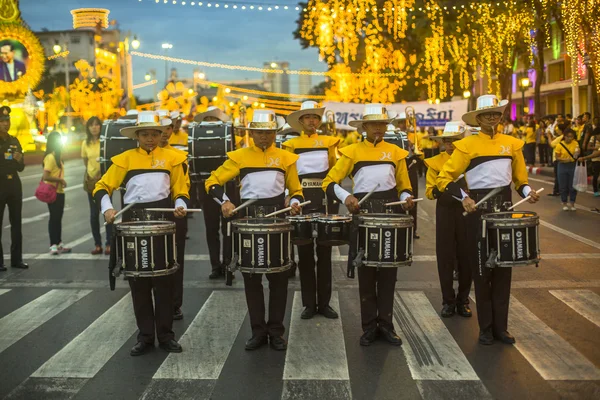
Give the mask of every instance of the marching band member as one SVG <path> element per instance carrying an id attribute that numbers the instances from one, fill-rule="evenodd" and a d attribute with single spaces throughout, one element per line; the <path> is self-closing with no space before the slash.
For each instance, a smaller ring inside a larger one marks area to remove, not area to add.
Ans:
<path id="1" fill-rule="evenodd" d="M 271 110 L 255 110 L 252 121 L 248 126 L 254 141 L 254 146 L 228 152 L 229 159 L 210 176 L 205 185 L 207 192 L 221 203 L 221 209 L 224 217 L 232 217 L 235 206 L 224 192 L 224 184 L 240 175 L 241 181 L 241 200 L 258 199 L 251 207 L 254 211 L 266 207 L 278 209 L 284 207 L 285 191 L 286 187 L 291 197 L 292 216 L 298 214 L 300 210 L 298 204 L 303 200 L 302 191 L 296 167 L 297 155 L 275 147 L 274 142 L 277 130 L 283 125 Z M 269 285 L 269 320 L 265 323 L 265 306 L 262 282 L 262 274 L 243 273 L 245 290 L 252 330 L 252 337 L 246 343 L 245 350 L 254 350 L 266 344 L 269 338 L 271 347 L 276 350 L 286 350 L 287 343 L 283 336 L 285 329 L 283 323 L 287 298 L 288 271 L 266 274 Z M 246 209 L 247 214 L 252 214 L 251 210 Z"/>
<path id="2" fill-rule="evenodd" d="M 469 250 L 469 259 L 474 279 L 477 311 L 480 330 L 479 343 L 490 346 L 496 339 L 508 344 L 515 343 L 515 339 L 507 330 L 512 268 L 485 268 L 485 252 L 480 250 L 486 247 L 485 239 L 482 240 L 482 227 L 481 218 L 483 214 L 507 209 L 511 202 L 511 180 L 522 197 L 531 196 L 530 203 L 538 202 L 540 196 L 528 186 L 528 175 L 522 151 L 523 142 L 510 136 L 495 133 L 495 127 L 500 121 L 509 101 L 499 102 L 495 95 L 482 95 L 477 100 L 477 109 L 462 115 L 463 122 L 471 126 L 480 126 L 481 130 L 479 134 L 470 136 L 454 143 L 455 149 L 451 157 L 444 165 L 437 179 L 437 188 L 442 193 L 447 192 L 454 197 L 462 200 L 463 207 L 469 214 L 465 219 Z M 487 201 L 478 208 L 474 207 L 477 202 L 495 188 L 502 188 L 501 192 Z M 464 173 L 469 186 L 469 194 L 464 192 L 455 181 Z"/>
<path id="3" fill-rule="evenodd" d="M 169 144 L 174 147 L 186 153 L 188 152 L 188 133 L 182 130 L 181 130 L 183 119 L 183 114 L 178 111 L 174 111 L 170 113 L 170 118 L 173 122 L 173 132 L 169 140 Z"/>
<path id="4" fill-rule="evenodd" d="M 441 313 L 441 317 L 450 317 L 457 313 L 464 317 L 471 317 L 472 313 L 469 307 L 469 296 L 472 278 L 469 261 L 467 255 L 468 251 L 466 229 L 462 215 L 463 209 L 460 203 L 453 199 L 449 192 L 441 193 L 436 186 L 437 177 L 443 166 L 450 158 L 454 150 L 454 142 L 462 138 L 466 127 L 462 121 L 453 121 L 446 124 L 443 134 L 432 138 L 444 144 L 445 151 L 433 157 L 425 159 L 425 163 L 428 168 L 426 179 L 426 198 L 437 201 L 436 208 L 436 254 L 440 284 L 442 293 L 443 305 Z M 458 260 L 458 292 L 456 295 L 453 286 L 453 271 Z M 466 185 L 462 185 L 463 189 L 467 190 Z M 459 182 L 464 183 L 464 179 Z"/>
<path id="5" fill-rule="evenodd" d="M 339 142 L 339 138 L 317 134 L 317 130 L 322 122 L 322 118 L 325 108 L 319 108 L 317 103 L 313 101 L 306 101 L 301 104 L 301 109 L 290 114 L 287 119 L 289 125 L 297 132 L 302 132 L 302 136 L 283 142 L 282 148 L 300 156 L 296 164 L 305 199 L 311 201 L 310 205 L 304 207 L 304 212 L 312 212 L 325 213 L 327 199 L 321 189 L 323 181 L 329 171 L 336 163 L 336 149 Z M 317 312 L 328 318 L 334 319 L 339 317 L 337 312 L 330 307 L 329 303 L 331 298 L 332 286 L 331 246 L 316 245 L 316 251 L 317 259 L 315 276 L 315 241 L 305 245 L 298 245 L 298 252 L 302 299 L 305 308 L 301 315 L 301 319 L 311 319 Z"/>
<path id="6" fill-rule="evenodd" d="M 408 201 L 404 209 L 413 208 L 412 193 L 405 160 L 408 152 L 383 140 L 387 125 L 393 121 L 382 104 L 367 104 L 365 108 L 363 119 L 349 122 L 361 132 L 366 131 L 366 140 L 339 150 L 342 156 L 328 174 L 323 183 L 323 189 L 329 197 L 339 199 L 353 215 L 361 211 L 357 201 L 379 185 L 379 189 L 364 203 L 369 212 L 383 212 L 382 204 L 400 199 Z M 385 340 L 394 345 L 401 345 L 402 341 L 396 333 L 392 321 L 394 296 L 397 268 L 383 268 L 359 267 L 358 272 L 359 288 L 363 334 L 360 340 L 361 345 L 368 346 L 381 334 Z M 349 174 L 353 179 L 353 196 L 339 185 Z M 349 253 L 349 263 L 356 257 L 358 249 L 357 238 L 353 237 L 351 241 Z"/>
<path id="7" fill-rule="evenodd" d="M 127 189 L 123 199 L 125 205 L 136 202 L 134 206 L 124 214 L 123 220 L 128 221 L 131 217 L 131 210 L 155 207 L 171 207 L 175 203 L 174 217 L 183 219 L 187 212 L 188 194 L 186 157 L 174 151 L 162 149 L 158 146 L 162 132 L 168 128 L 160 123 L 158 115 L 152 111 L 139 112 L 136 126 L 121 129 L 121 135 L 138 140 L 140 147 L 125 152 L 112 158 L 113 164 L 96 185 L 93 195 L 103 214 L 107 223 L 113 223 L 117 213 L 111 202 L 110 197 L 117 188 L 123 186 Z M 155 331 L 161 348 L 169 352 L 181 352 L 182 348 L 175 340 L 172 328 L 173 318 L 173 279 L 171 275 L 161 277 L 128 279 L 131 290 L 134 310 L 139 331 L 136 345 L 129 351 L 132 356 L 141 355 L 154 347 Z M 151 294 L 154 293 L 154 306 Z"/>
<path id="8" fill-rule="evenodd" d="M 187 218 L 175 219 L 176 225 L 176 241 L 177 261 L 179 268 L 174 275 L 174 288 L 173 293 L 174 309 L 173 320 L 179 320 L 184 319 L 181 309 L 183 298 L 183 281 L 184 271 L 185 251 L 186 237 L 188 229 L 188 223 Z M 187 165 L 187 153 L 172 146 L 168 143 L 173 132 L 173 122 L 169 119 L 162 119 L 160 124 L 167 127 L 161 134 L 161 138 L 159 146 L 164 149 L 173 151 L 186 157 L 186 181 L 188 194 L 190 189 L 189 169 Z"/>
<path id="9" fill-rule="evenodd" d="M 220 208 L 220 203 L 215 202 L 213 198 L 207 194 L 203 187 L 198 187 L 198 194 L 203 210 L 203 214 L 206 230 L 206 239 L 209 250 L 209 256 L 212 270 L 209 279 L 217 279 L 225 276 L 225 268 L 230 262 L 232 253 L 231 244 L 231 237 L 227 236 L 227 220 L 221 215 Z M 230 120 L 229 116 L 217 107 L 211 106 L 206 111 L 195 116 L 193 120 L 203 126 L 218 126 L 222 125 Z M 228 194 L 231 185 L 227 185 L 227 190 Z M 222 253 L 221 250 L 221 238 L 223 240 Z M 201 186 L 204 186 L 205 182 L 201 182 Z M 218 233 L 220 229 L 221 236 Z"/>

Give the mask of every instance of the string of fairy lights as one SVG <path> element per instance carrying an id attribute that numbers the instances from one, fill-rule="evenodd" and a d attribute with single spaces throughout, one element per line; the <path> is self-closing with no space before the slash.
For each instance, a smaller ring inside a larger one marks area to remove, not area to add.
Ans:
<path id="1" fill-rule="evenodd" d="M 152 3 L 177 6 L 184 6 L 202 8 L 226 9 L 231 10 L 246 11 L 244 10 L 253 11 L 264 11 L 268 12 L 275 11 L 300 11 L 300 7 L 275 3 L 257 2 L 252 2 L 248 3 L 241 1 L 236 2 L 224 1 L 197 1 L 175 0 L 146 0 L 147 3 L 153 2 Z M 143 0 L 139 0 L 140 4 Z"/>

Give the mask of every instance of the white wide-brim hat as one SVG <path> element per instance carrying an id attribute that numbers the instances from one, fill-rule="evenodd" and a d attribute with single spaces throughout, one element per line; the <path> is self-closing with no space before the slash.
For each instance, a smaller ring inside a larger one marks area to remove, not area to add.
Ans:
<path id="1" fill-rule="evenodd" d="M 210 117 L 214 117 L 218 119 L 223 122 L 227 122 L 230 121 L 230 117 L 220 109 L 219 108 L 214 106 L 210 106 L 205 112 L 198 114 L 194 117 L 194 121 L 199 123 L 204 121 L 205 118 Z"/>
<path id="2" fill-rule="evenodd" d="M 295 131 L 299 132 L 303 132 L 303 127 L 300 121 L 301 118 L 306 115 L 317 115 L 322 120 L 325 109 L 324 107 L 319 107 L 317 102 L 313 101 L 306 101 L 301 104 L 301 109 L 292 113 L 287 116 L 287 122 Z"/>
<path id="3" fill-rule="evenodd" d="M 274 111 L 270 110 L 263 109 L 259 110 L 254 110 L 253 115 L 252 121 L 248 123 L 247 129 L 253 131 L 266 131 L 273 130 L 277 131 L 283 128 L 285 124 L 285 119 L 276 115 Z"/>
<path id="4" fill-rule="evenodd" d="M 162 133 L 163 132 L 170 128 L 172 122 L 170 119 L 166 118 L 161 119 L 161 118 L 156 112 L 152 111 L 143 111 L 138 114 L 137 119 L 136 125 L 131 127 L 122 128 L 120 131 L 121 135 L 133 139 L 137 139 L 136 134 L 138 131 L 151 129 L 152 130 L 156 130 Z"/>
<path id="5" fill-rule="evenodd" d="M 438 141 L 442 141 L 444 139 L 458 139 L 462 138 L 466 129 L 466 124 L 462 121 L 448 121 L 445 126 L 442 135 L 434 136 L 430 136 L 429 139 Z"/>
<path id="6" fill-rule="evenodd" d="M 503 114 L 508 104 L 508 100 L 503 100 L 499 101 L 496 95 L 491 94 L 478 97 L 476 110 L 465 113 L 462 117 L 462 119 L 467 125 L 475 127 L 479 126 L 476 117 L 480 114 L 492 112 L 498 112 Z"/>
<path id="7" fill-rule="evenodd" d="M 390 124 L 395 120 L 388 113 L 386 108 L 383 104 L 377 103 L 367 104 L 366 103 L 362 119 L 351 121 L 347 124 L 352 127 L 356 127 L 360 134 L 364 131 L 363 124 L 369 122 L 380 122 Z"/>
<path id="8" fill-rule="evenodd" d="M 295 134 L 296 135 L 300 135 L 301 132 L 300 132 L 292 127 L 287 123 L 286 123 L 276 135 L 283 136 Z"/>

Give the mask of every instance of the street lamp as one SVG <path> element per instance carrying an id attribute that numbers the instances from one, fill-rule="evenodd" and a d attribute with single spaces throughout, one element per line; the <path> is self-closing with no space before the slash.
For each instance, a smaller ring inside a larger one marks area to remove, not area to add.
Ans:
<path id="1" fill-rule="evenodd" d="M 165 56 L 166 55 L 168 50 L 173 48 L 173 45 L 169 43 L 162 43 L 162 48 L 165 52 Z M 168 61 L 165 57 L 165 88 L 168 82 Z"/>
<path id="2" fill-rule="evenodd" d="M 471 97 L 471 93 L 470 90 L 465 90 L 463 93 L 463 97 L 466 99 L 470 98 Z"/>
<path id="3" fill-rule="evenodd" d="M 152 77 L 150 74 L 151 73 L 146 73 L 145 75 L 145 79 L 146 81 L 150 81 Z"/>
<path id="4" fill-rule="evenodd" d="M 529 78 L 528 77 L 524 77 L 519 81 L 519 85 L 521 89 L 522 95 L 522 116 L 524 117 L 526 112 L 525 99 L 525 91 L 529 88 L 530 82 Z"/>
<path id="5" fill-rule="evenodd" d="M 131 43 L 131 47 L 135 50 L 139 49 L 140 45 L 140 41 L 137 39 L 137 35 L 136 37 L 135 35 Z"/>

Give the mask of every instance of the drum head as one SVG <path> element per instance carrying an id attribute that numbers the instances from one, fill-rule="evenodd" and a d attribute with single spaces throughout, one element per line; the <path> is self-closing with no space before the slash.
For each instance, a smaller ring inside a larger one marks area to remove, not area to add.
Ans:
<path id="1" fill-rule="evenodd" d="M 289 220 L 278 218 L 258 218 L 246 217 L 231 222 L 232 226 L 234 232 L 259 234 L 264 233 L 278 233 L 292 231 L 292 226 Z"/>
<path id="2" fill-rule="evenodd" d="M 317 218 L 317 219 L 319 223 L 342 223 L 349 222 L 353 221 L 351 216 L 343 215 L 323 215 Z"/>
<path id="3" fill-rule="evenodd" d="M 409 228 L 409 227 L 413 226 L 413 217 L 409 215 L 401 214 L 374 213 L 372 214 L 368 213 L 366 214 L 360 214 L 358 217 L 360 226 L 379 227 Z"/>
<path id="4" fill-rule="evenodd" d="M 174 234 L 176 230 L 176 226 L 175 222 L 167 221 L 133 221 L 129 222 L 122 222 L 115 225 L 118 236 L 148 236 Z"/>
<path id="5" fill-rule="evenodd" d="M 521 212 L 503 212 L 484 214 L 481 219 L 486 222 L 487 226 L 491 228 L 496 227 L 524 227 L 535 226 L 539 224 L 539 216 L 534 212 L 525 211 Z"/>

